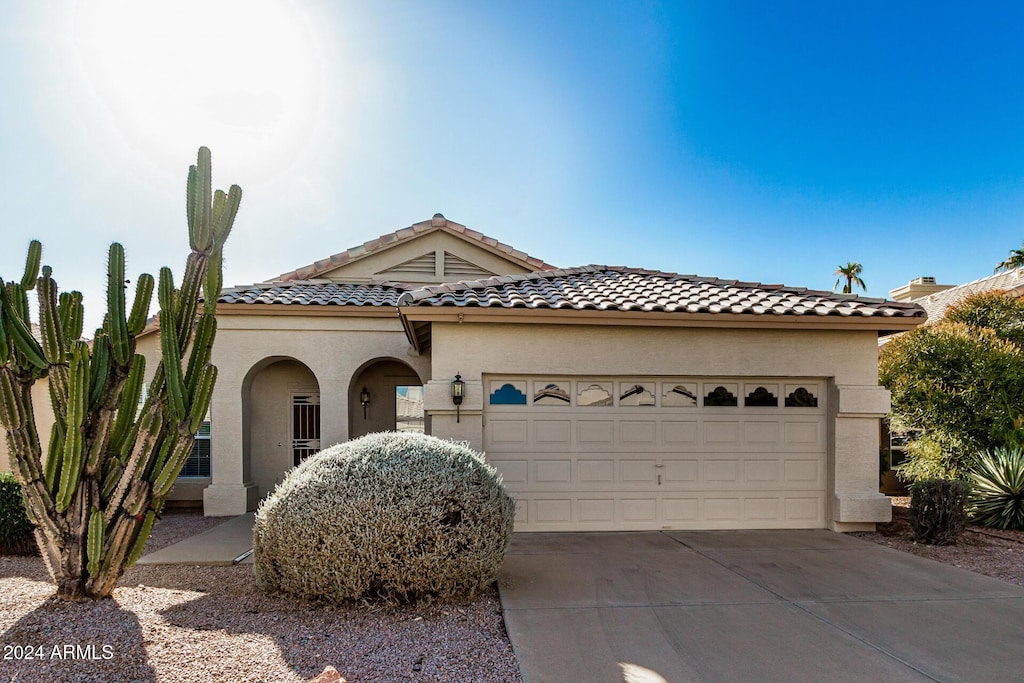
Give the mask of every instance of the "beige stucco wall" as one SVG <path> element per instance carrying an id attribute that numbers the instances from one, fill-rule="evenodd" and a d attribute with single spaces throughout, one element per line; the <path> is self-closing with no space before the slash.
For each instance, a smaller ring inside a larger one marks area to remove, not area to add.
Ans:
<path id="1" fill-rule="evenodd" d="M 425 409 L 431 415 L 434 435 L 467 440 L 478 450 L 483 442 L 483 374 L 524 374 L 561 376 L 579 374 L 654 376 L 674 375 L 723 377 L 752 375 L 823 377 L 829 380 L 828 490 L 830 527 L 839 530 L 873 528 L 873 524 L 891 519 L 890 502 L 878 492 L 878 421 L 889 409 L 889 393 L 877 384 L 877 337 L 873 331 L 817 331 L 700 329 L 591 326 L 433 323 L 432 331 L 433 381 L 425 388 Z M 468 384 L 459 423 L 449 395 L 449 382 L 458 372 Z"/>
<path id="2" fill-rule="evenodd" d="M 349 438 L 350 393 L 354 379 L 371 361 L 390 358 L 406 364 L 425 381 L 429 379 L 429 356 L 410 355 L 409 345 L 396 313 L 393 317 L 357 317 L 221 315 L 212 359 L 220 371 L 212 403 L 213 445 L 212 484 L 204 490 L 204 509 L 207 515 L 234 515 L 253 509 L 266 491 L 262 490 L 269 476 L 256 470 L 271 462 L 261 456 L 253 458 L 255 442 L 264 439 L 276 443 L 270 433 L 261 430 L 271 427 L 261 421 L 258 406 L 253 401 L 268 385 L 259 379 L 273 363 L 284 360 L 296 361 L 306 367 L 320 390 L 321 446 L 325 448 Z"/>

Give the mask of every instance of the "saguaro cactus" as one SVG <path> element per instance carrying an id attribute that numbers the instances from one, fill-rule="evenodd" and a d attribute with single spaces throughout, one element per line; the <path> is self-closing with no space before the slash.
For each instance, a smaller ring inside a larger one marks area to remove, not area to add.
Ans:
<path id="1" fill-rule="evenodd" d="M 37 525 L 36 538 L 57 587 L 58 596 L 74 599 L 109 597 L 124 571 L 138 559 L 165 500 L 192 449 L 194 434 L 207 412 L 218 370 L 209 361 L 216 330 L 215 306 L 221 286 L 221 254 L 240 203 L 241 188 L 211 192 L 210 151 L 203 146 L 188 174 L 186 206 L 191 249 L 180 288 L 176 288 L 170 268 L 161 268 L 158 286 L 161 359 L 156 366 L 145 404 L 139 409 L 146 358 L 135 354 L 136 338 L 146 325 L 155 282 L 149 273 L 137 278 L 133 306 L 127 310 L 124 249 L 118 242 L 110 245 L 107 278 L 107 314 L 91 342 L 82 341 L 83 309 L 80 291 L 60 293 L 49 266 L 40 267 L 42 247 L 38 241 L 30 242 L 24 275 L 17 281 L 6 282 L 0 295 L 0 415 L 16 474 L 24 486 L 29 517 Z M 47 378 L 54 419 L 45 458 L 35 423 L 31 387 L 41 378 Z M 38 336 L 32 333 L 27 292 L 35 288 L 38 300 Z"/>

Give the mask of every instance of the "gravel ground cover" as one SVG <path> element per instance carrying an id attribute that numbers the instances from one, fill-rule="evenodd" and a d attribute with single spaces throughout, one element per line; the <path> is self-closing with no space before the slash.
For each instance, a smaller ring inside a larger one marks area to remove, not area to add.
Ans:
<path id="1" fill-rule="evenodd" d="M 914 542 L 909 519 L 909 497 L 896 497 L 891 499 L 893 504 L 893 521 L 887 524 L 878 524 L 876 532 L 870 533 L 859 532 L 852 535 L 883 545 L 1013 583 L 1024 587 L 1024 532 L 1014 531 L 1001 531 L 969 526 L 955 546 L 935 546 Z"/>
<path id="2" fill-rule="evenodd" d="M 232 681 L 300 682 L 311 679 L 331 664 L 351 683 L 417 681 L 520 682 L 517 663 L 506 634 L 495 589 L 469 604 L 371 611 L 298 603 L 261 594 L 256 587 L 251 564 L 230 567 L 138 566 L 127 572 L 112 600 L 71 604 L 50 599 L 54 591 L 40 558 L 0 556 L 0 682 L 71 681 L 158 681 L 165 682 Z M 155 550 L 223 522 L 192 512 L 170 512 L 155 526 L 148 550 Z"/>
<path id="3" fill-rule="evenodd" d="M 516 660 L 504 629 L 496 590 L 469 604 L 412 609 L 365 610 L 303 604 L 259 593 L 249 564 L 231 567 L 139 566 L 128 572 L 111 600 L 73 605 L 49 599 L 54 591 L 40 558 L 0 556 L 0 683 L 56 680 L 73 682 L 146 681 L 174 682 L 229 681 L 301 682 L 311 679 L 331 664 L 351 683 L 442 681 L 483 683 L 520 681 Z M 1024 586 L 1024 533 L 991 531 L 970 527 L 956 546 L 938 547 L 913 542 L 909 521 L 909 498 L 893 498 L 893 523 L 879 525 L 877 532 L 854 534 L 860 538 Z M 194 512 L 170 511 L 155 527 L 147 550 L 157 550 L 223 522 Z"/>

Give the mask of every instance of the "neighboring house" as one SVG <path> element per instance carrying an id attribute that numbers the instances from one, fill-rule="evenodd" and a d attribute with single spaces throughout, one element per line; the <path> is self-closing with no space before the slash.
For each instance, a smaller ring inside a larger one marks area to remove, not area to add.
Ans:
<path id="1" fill-rule="evenodd" d="M 1007 295 L 1016 298 L 1024 296 L 1024 268 L 1001 272 L 958 286 L 936 284 L 934 277 L 920 277 L 912 280 L 906 285 L 890 291 L 891 300 L 915 303 L 923 307 L 928 316 L 927 324 L 933 324 L 944 318 L 947 308 L 962 301 L 971 295 L 994 291 L 1005 291 Z"/>
<path id="2" fill-rule="evenodd" d="M 868 529 L 891 518 L 889 501 L 878 493 L 878 420 L 889 411 L 889 392 L 878 386 L 876 345 L 879 335 L 911 329 L 925 320 L 917 305 L 802 289 L 600 265 L 560 270 L 439 215 L 264 283 L 224 290 L 218 304 L 219 329 L 213 359 L 220 371 L 212 406 L 209 477 L 180 478 L 174 496 L 203 502 L 207 515 L 240 514 L 253 508 L 298 461 L 321 448 L 375 431 L 407 428 L 466 442 L 485 453 L 517 499 L 517 530 L 572 530 L 786 528 Z M 139 350 L 155 355 L 158 334 L 139 337 Z M 458 377 L 464 384 L 464 401 L 455 406 L 451 386 Z"/>

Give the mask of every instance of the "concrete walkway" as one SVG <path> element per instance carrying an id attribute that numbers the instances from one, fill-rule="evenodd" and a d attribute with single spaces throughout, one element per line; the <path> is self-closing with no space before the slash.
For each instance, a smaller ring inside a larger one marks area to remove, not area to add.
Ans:
<path id="1" fill-rule="evenodd" d="M 251 550 L 253 545 L 252 535 L 255 513 L 251 512 L 231 519 L 202 533 L 141 557 L 137 564 L 144 565 L 179 564 L 221 566 L 252 562 Z"/>
<path id="2" fill-rule="evenodd" d="M 1024 674 L 1024 588 L 849 537 L 825 531 L 756 532 L 696 532 L 516 534 L 498 580 L 505 620 L 526 683 L 740 681 L 1020 681 Z"/>

